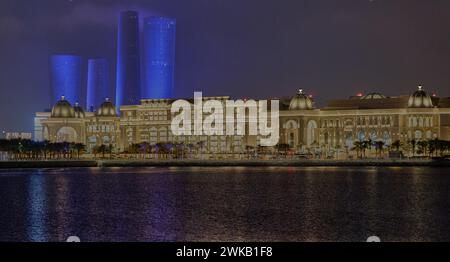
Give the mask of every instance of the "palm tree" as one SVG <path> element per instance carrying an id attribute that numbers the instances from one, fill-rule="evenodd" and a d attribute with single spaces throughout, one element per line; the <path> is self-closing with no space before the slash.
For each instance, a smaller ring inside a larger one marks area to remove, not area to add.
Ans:
<path id="1" fill-rule="evenodd" d="M 357 158 L 361 158 L 362 157 L 361 153 L 364 149 L 364 146 L 362 141 L 355 141 L 354 144 L 354 148 L 353 146 L 352 150 L 356 150 L 357 154 Z"/>
<path id="2" fill-rule="evenodd" d="M 418 148 L 418 153 L 424 155 L 422 154 L 426 154 L 427 152 L 428 146 L 427 148 L 428 144 L 427 141 L 421 140 L 417 142 Z"/>
<path id="3" fill-rule="evenodd" d="M 412 153 L 412 157 L 416 156 L 415 155 L 415 153 L 417 142 L 415 139 L 413 139 L 409 141 L 410 145 L 411 145 Z"/>
<path id="4" fill-rule="evenodd" d="M 128 152 L 133 155 L 137 155 L 139 153 L 140 145 L 138 144 L 131 144 L 128 149 Z"/>
<path id="5" fill-rule="evenodd" d="M 198 147 L 200 152 L 201 158 L 203 158 L 203 154 L 205 145 L 205 141 L 199 141 L 197 144 Z"/>
<path id="6" fill-rule="evenodd" d="M 49 146 L 50 142 L 48 140 L 44 140 L 41 144 L 42 148 L 42 151 L 44 155 L 44 159 L 47 159 L 47 154 L 48 154 L 50 150 Z"/>
<path id="7" fill-rule="evenodd" d="M 402 147 L 402 142 L 399 140 L 397 140 L 393 142 L 391 146 L 396 149 L 397 152 L 401 151 L 400 150 L 401 145 Z"/>
<path id="8" fill-rule="evenodd" d="M 376 141 L 375 144 L 376 152 L 379 157 L 381 157 L 384 147 L 385 143 L 384 142 L 380 140 L 381 141 Z"/>
<path id="9" fill-rule="evenodd" d="M 362 143 L 361 147 L 362 146 L 363 157 L 366 158 L 366 151 L 367 149 L 371 149 L 372 147 L 372 140 L 370 139 L 366 140 L 365 140 L 360 143 Z"/>
<path id="10" fill-rule="evenodd" d="M 102 158 L 105 158 L 105 154 L 107 150 L 107 149 L 106 145 L 103 144 L 97 147 L 97 152 L 102 154 Z"/>
<path id="11" fill-rule="evenodd" d="M 112 155 L 114 148 L 113 144 L 109 144 L 107 147 L 107 149 L 106 149 L 109 155 L 109 158 L 112 159 Z"/>
<path id="12" fill-rule="evenodd" d="M 79 160 L 81 152 L 85 150 L 85 145 L 81 143 L 75 143 L 77 144 L 73 144 L 75 145 L 73 146 L 77 153 L 77 157 Z"/>
<path id="13" fill-rule="evenodd" d="M 151 151 L 151 147 L 149 143 L 147 142 L 143 142 L 139 144 L 139 151 L 143 154 L 143 158 L 146 159 L 146 152 L 147 154 L 150 148 Z"/>
<path id="14" fill-rule="evenodd" d="M 437 157 L 438 153 L 439 141 L 436 137 L 436 139 L 425 141 L 427 142 L 427 146 L 429 155 L 429 157 L 432 157 L 434 153 Z"/>
<path id="15" fill-rule="evenodd" d="M 168 142 L 164 143 L 160 143 L 160 150 L 164 155 L 164 156 L 166 159 L 170 157 L 173 158 L 177 157 L 179 148 L 182 143 L 175 143 Z"/>
<path id="16" fill-rule="evenodd" d="M 192 159 L 192 152 L 194 148 L 194 144 L 190 143 L 187 145 L 187 146 L 189 154 L 189 159 Z"/>
<path id="17" fill-rule="evenodd" d="M 285 157 L 287 155 L 287 151 L 290 149 L 290 145 L 285 143 L 280 143 L 282 144 L 277 144 L 276 148 L 279 154 L 283 152 Z M 248 150 L 247 147 L 246 150 Z"/>

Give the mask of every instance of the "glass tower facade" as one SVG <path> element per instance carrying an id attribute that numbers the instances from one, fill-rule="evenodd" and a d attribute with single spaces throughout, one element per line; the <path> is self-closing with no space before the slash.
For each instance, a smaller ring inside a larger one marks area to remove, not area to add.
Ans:
<path id="1" fill-rule="evenodd" d="M 140 89 L 140 64 L 139 41 L 139 17 L 137 12 L 133 11 L 126 11 L 121 13 L 119 17 L 118 30 L 117 53 L 116 87 L 116 108 L 119 109 L 121 105 L 125 105 L 138 104 L 141 96 Z"/>
<path id="2" fill-rule="evenodd" d="M 86 110 L 93 112 L 95 110 L 105 101 L 105 99 L 110 97 L 109 90 L 109 66 L 107 60 L 104 58 L 99 58 L 95 59 L 88 59 L 88 72 L 87 89 L 86 106 Z"/>
<path id="3" fill-rule="evenodd" d="M 81 95 L 81 71 L 82 61 L 81 57 L 72 55 L 53 55 L 50 59 L 51 69 L 50 71 L 51 77 L 52 97 L 51 102 L 53 106 L 59 99 L 60 101 L 61 96 L 64 96 L 66 100 L 73 104 L 80 101 Z"/>
<path id="4" fill-rule="evenodd" d="M 142 91 L 143 98 L 161 99 L 173 97 L 174 81 L 175 57 L 176 27 L 176 20 L 174 19 L 161 17 L 153 17 L 144 19 L 144 87 Z"/>

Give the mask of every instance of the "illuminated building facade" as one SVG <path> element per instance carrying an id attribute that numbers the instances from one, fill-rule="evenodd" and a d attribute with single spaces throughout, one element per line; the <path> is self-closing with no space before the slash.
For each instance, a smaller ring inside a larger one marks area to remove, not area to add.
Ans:
<path id="1" fill-rule="evenodd" d="M 9 140 L 14 139 L 32 139 L 32 133 L 26 132 L 6 132 L 5 135 L 5 139 Z"/>
<path id="2" fill-rule="evenodd" d="M 151 99 L 165 99 L 173 97 L 174 81 L 175 57 L 176 27 L 176 20 L 174 19 L 161 17 L 153 17 L 145 19 L 144 24 L 144 80 L 143 97 Z"/>
<path id="3" fill-rule="evenodd" d="M 357 141 L 380 141 L 387 147 L 397 140 L 406 145 L 412 140 L 417 141 L 435 139 L 450 140 L 450 98 L 439 98 L 428 95 L 420 86 L 417 91 L 408 96 L 387 97 L 378 93 L 373 93 L 363 96 L 352 97 L 349 99 L 331 100 L 326 107 L 319 109 L 307 106 L 299 107 L 294 105 L 312 103 L 311 99 L 302 92 L 293 98 L 290 105 L 285 104 L 284 109 L 280 115 L 281 128 L 280 133 L 280 141 L 299 151 L 322 151 L 331 152 L 351 150 Z"/>
<path id="4" fill-rule="evenodd" d="M 373 142 L 381 140 L 386 148 L 397 140 L 406 145 L 412 140 L 417 141 L 435 139 L 450 140 L 450 98 L 440 98 L 428 95 L 420 86 L 417 91 L 408 96 L 387 97 L 378 93 L 372 93 L 365 96 L 358 96 L 345 99 L 329 101 L 327 106 L 315 109 L 313 99 L 300 89 L 293 98 L 280 100 L 279 144 L 287 145 L 291 151 L 300 154 L 318 154 L 335 156 L 339 153 L 351 154 L 356 142 L 369 140 Z M 109 101 L 95 113 L 75 114 L 82 109 L 70 106 L 67 101 L 62 100 L 57 103 L 51 113 L 36 113 L 36 130 L 42 130 L 41 138 L 53 141 L 61 141 L 69 138 L 75 141 L 87 144 L 88 148 L 100 144 L 114 144 L 117 151 L 127 150 L 131 145 L 146 142 L 152 145 L 160 143 L 177 143 L 196 148 L 197 152 L 215 154 L 237 154 L 245 152 L 249 148 L 258 148 L 261 137 L 248 135 L 238 136 L 174 136 L 171 131 L 171 103 L 176 100 L 162 99 L 142 99 L 140 104 L 121 106 L 119 116 L 114 115 L 115 109 Z M 221 101 L 223 105 L 229 97 L 203 97 L 204 100 L 214 99 Z"/>
<path id="5" fill-rule="evenodd" d="M 35 121 L 35 130 L 41 130 L 41 134 L 35 134 L 35 140 L 40 140 L 36 138 L 43 140 L 48 140 L 54 142 L 69 142 L 82 143 L 86 145 L 87 150 L 91 151 L 95 146 L 103 144 L 112 146 L 118 149 L 119 145 L 118 141 L 119 135 L 119 118 L 116 113 L 116 109 L 112 102 L 106 99 L 104 101 L 95 112 L 86 112 L 77 104 L 73 105 L 62 97 L 53 107 L 51 112 L 41 112 L 36 114 Z"/>
<path id="6" fill-rule="evenodd" d="M 118 26 L 117 55 L 116 86 L 116 107 L 118 108 L 122 105 L 138 104 L 141 96 L 140 81 L 140 63 L 139 40 L 139 20 L 138 13 L 134 11 L 125 11 L 120 14 Z"/>
<path id="7" fill-rule="evenodd" d="M 96 107 L 100 105 L 106 98 L 111 97 L 109 93 L 109 66 L 107 60 L 103 58 L 99 58 L 95 59 L 88 59 L 88 73 L 87 88 L 86 107 L 87 111 L 92 112 L 96 110 Z"/>
<path id="8" fill-rule="evenodd" d="M 50 59 L 50 63 L 51 67 L 50 71 L 51 77 L 51 82 L 52 96 L 51 103 L 53 104 L 57 102 L 61 96 L 65 96 L 67 100 L 71 102 L 71 103 L 80 102 L 81 94 L 81 73 L 82 61 L 81 57 L 72 55 L 53 55 Z"/>

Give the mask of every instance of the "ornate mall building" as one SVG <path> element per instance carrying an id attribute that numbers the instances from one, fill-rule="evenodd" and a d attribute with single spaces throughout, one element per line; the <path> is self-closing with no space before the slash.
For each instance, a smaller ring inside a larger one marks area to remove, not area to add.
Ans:
<path id="1" fill-rule="evenodd" d="M 420 85 L 416 92 L 406 96 L 387 97 L 378 93 L 373 93 L 363 96 L 357 96 L 346 99 L 329 101 L 324 108 L 315 108 L 313 100 L 301 90 L 290 99 L 280 99 L 279 143 L 286 144 L 298 152 L 310 152 L 314 150 L 351 149 L 355 141 L 362 140 L 383 141 L 387 146 L 397 140 L 407 143 L 411 139 L 420 140 L 435 139 L 450 140 L 450 98 L 439 98 L 428 94 Z M 258 147 L 260 138 L 256 136 L 174 136 L 171 132 L 171 103 L 176 100 L 158 99 L 143 99 L 139 105 L 122 106 L 117 114 L 115 106 L 107 99 L 96 112 L 85 112 L 77 103 L 73 106 L 63 98 L 54 105 L 52 112 L 37 112 L 35 118 L 35 140 L 49 140 L 53 142 L 73 142 L 84 143 L 89 151 L 94 147 L 102 144 L 111 145 L 117 151 L 126 150 L 130 145 L 145 142 L 152 144 L 170 142 L 196 145 L 201 144 L 204 151 L 209 153 L 242 152 L 249 146 Z M 204 100 L 214 99 L 224 102 L 230 97 L 203 97 Z"/>

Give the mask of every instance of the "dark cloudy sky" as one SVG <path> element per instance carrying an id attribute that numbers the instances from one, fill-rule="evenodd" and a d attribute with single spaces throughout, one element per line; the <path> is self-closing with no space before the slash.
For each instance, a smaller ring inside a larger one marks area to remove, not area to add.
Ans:
<path id="1" fill-rule="evenodd" d="M 410 94 L 418 83 L 441 96 L 450 96 L 450 0 L 126 0 L 0 0 L 0 129 L 32 131 L 33 112 L 49 108 L 50 98 L 48 55 L 54 53 L 75 53 L 87 58 L 100 56 L 107 57 L 113 66 L 115 62 L 115 45 L 117 16 L 120 11 L 129 9 L 139 11 L 141 16 L 160 15 L 177 18 L 176 96 L 181 97 L 192 97 L 194 89 L 202 91 L 207 95 L 230 95 L 235 98 L 244 97 L 255 98 L 293 95 L 298 88 L 303 88 L 314 95 L 319 104 L 324 104 L 326 100 L 338 97 L 347 97 L 357 92 L 379 91 L 389 95 Z M 115 68 L 111 65 L 111 75 L 115 75 Z"/>

